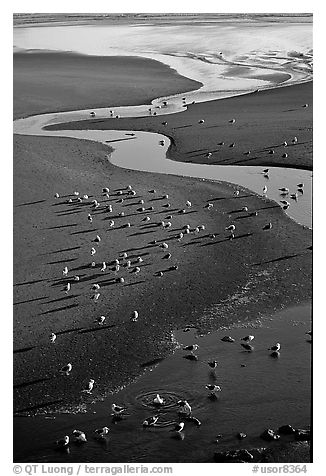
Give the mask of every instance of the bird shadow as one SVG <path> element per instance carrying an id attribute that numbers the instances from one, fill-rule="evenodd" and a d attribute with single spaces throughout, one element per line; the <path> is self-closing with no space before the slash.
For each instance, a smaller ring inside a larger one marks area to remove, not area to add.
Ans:
<path id="1" fill-rule="evenodd" d="M 45 381 L 51 380 L 54 377 L 43 377 L 45 378 L 41 378 L 25 382 L 18 384 L 13 385 L 13 388 L 16 389 L 20 388 L 24 388 L 28 386 L 33 385 L 44 382 Z"/>
<path id="2" fill-rule="evenodd" d="M 104 326 L 104 325 L 90 328 L 86 329 L 83 329 L 78 332 L 78 334 L 82 334 L 87 333 L 100 331 L 110 329 L 116 327 L 116 324 L 111 324 L 113 325 L 108 325 Z"/>
<path id="3" fill-rule="evenodd" d="M 28 281 L 20 283 L 15 283 L 14 286 L 20 286 L 34 284 L 42 282 L 47 281 L 47 279 L 38 279 L 36 280 Z"/>
<path id="4" fill-rule="evenodd" d="M 48 304 L 56 302 L 59 302 L 63 301 L 68 300 L 79 297 L 81 295 L 79 294 L 77 295 L 71 295 L 63 297 L 49 301 L 48 301 L 45 303 L 42 304 Z"/>
<path id="5" fill-rule="evenodd" d="M 80 246 L 76 246 L 76 247 L 65 248 L 58 250 L 52 251 L 48 253 L 44 253 L 44 255 L 53 254 L 55 254 L 67 251 L 71 251 L 75 250 L 80 249 Z"/>
<path id="6" fill-rule="evenodd" d="M 27 202 L 20 204 L 16 205 L 16 207 L 19 207 L 32 205 L 42 203 L 46 201 L 47 200 L 39 200 L 37 201 L 31 202 Z"/>
<path id="7" fill-rule="evenodd" d="M 69 309 L 71 309 L 79 306 L 77 305 L 79 304 L 75 303 L 70 305 L 69 305 L 58 308 L 53 309 L 51 310 L 45 311 L 39 314 L 40 315 L 44 315 L 53 313 Z"/>
<path id="8" fill-rule="evenodd" d="M 41 300 L 46 299 L 50 296 L 42 296 L 44 297 L 35 298 L 23 301 L 21 301 L 13 303 L 14 307 L 16 305 L 28 303 L 36 301 L 40 301 Z"/>
<path id="9" fill-rule="evenodd" d="M 30 347 L 26 347 L 19 349 L 13 350 L 14 355 L 15 354 L 18 353 L 22 353 L 27 352 L 37 347 L 35 346 L 28 346 Z"/>
<path id="10" fill-rule="evenodd" d="M 66 259 L 60 260 L 49 262 L 45 263 L 49 265 L 55 264 L 64 263 L 75 261 L 78 258 L 70 258 Z"/>
<path id="11" fill-rule="evenodd" d="M 300 253 L 292 255 L 288 255 L 281 257 L 280 257 L 266 261 L 262 261 L 259 263 L 255 263 L 250 266 L 258 266 L 271 263 L 277 262 L 289 259 L 294 258 L 301 255 Z"/>
<path id="12" fill-rule="evenodd" d="M 83 230 L 75 232 L 69 233 L 72 235 L 76 235 L 89 233 L 93 233 L 98 230 L 96 228 L 95 230 L 93 229 L 89 230 Z"/>
<path id="13" fill-rule="evenodd" d="M 74 227 L 79 225 L 77 223 L 73 223 L 73 224 L 60 225 L 46 228 L 43 229 L 46 230 L 51 230 L 65 228 Z"/>

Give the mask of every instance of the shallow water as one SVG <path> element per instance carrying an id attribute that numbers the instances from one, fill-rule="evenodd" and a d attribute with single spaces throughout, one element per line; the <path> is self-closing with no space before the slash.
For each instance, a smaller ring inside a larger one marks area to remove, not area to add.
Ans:
<path id="1" fill-rule="evenodd" d="M 193 164 L 174 161 L 166 158 L 166 152 L 171 141 L 166 137 L 158 134 L 136 131 L 128 131 L 74 130 L 50 131 L 42 130 L 43 126 L 54 123 L 84 119 L 89 116 L 89 111 L 74 111 L 69 113 L 47 114 L 14 121 L 14 132 L 24 134 L 71 137 L 98 141 L 111 146 L 115 149 L 109 159 L 112 164 L 128 169 L 177 175 L 229 182 L 249 189 L 256 193 L 279 203 L 281 199 L 289 201 L 290 205 L 286 212 L 289 216 L 299 223 L 308 227 L 312 227 L 312 175 L 310 171 L 288 168 L 270 167 L 269 178 L 264 177 L 262 170 L 266 167 L 246 166 L 228 166 Z M 286 187 L 294 194 L 297 190 L 297 184 L 304 182 L 304 193 L 298 193 L 297 199 L 281 196 L 279 188 Z M 263 194 L 263 186 L 267 186 L 267 194 Z M 246 205 L 241 199 L 241 208 Z M 160 140 L 164 140 L 164 146 L 160 145 Z M 134 132 L 134 136 L 127 135 Z"/>
<path id="2" fill-rule="evenodd" d="M 197 91 L 184 94 L 188 102 L 197 101 L 205 101 L 239 94 L 260 88 L 270 87 L 282 82 L 290 83 L 312 79 L 312 24 L 308 20 L 272 17 L 263 19 L 252 16 L 238 16 L 208 21 L 203 14 L 190 22 L 169 22 L 140 24 L 136 21 L 130 24 L 108 25 L 99 24 L 81 25 L 76 24 L 26 27 L 14 28 L 14 46 L 16 50 L 40 50 L 71 51 L 91 55 L 118 56 L 139 56 L 158 60 L 177 70 L 180 74 L 203 83 L 203 87 Z M 169 96 L 168 101 L 174 104 L 178 97 Z"/>
<path id="3" fill-rule="evenodd" d="M 266 427 L 276 429 L 283 424 L 304 427 L 310 424 L 310 384 L 311 350 L 310 337 L 305 334 L 310 329 L 311 305 L 307 304 L 281 311 L 272 316 L 266 315 L 251 323 L 234 325 L 228 329 L 223 329 L 205 336 L 198 336 L 195 329 L 176 331 L 174 337 L 181 347 L 195 342 L 199 345 L 197 362 L 183 358 L 187 353 L 181 348 L 154 368 L 150 369 L 134 383 L 116 394 L 88 407 L 88 413 L 73 415 L 53 415 L 14 419 L 14 461 L 61 462 L 198 462 L 211 461 L 214 451 L 230 448 L 249 447 L 267 445 L 258 437 Z M 173 421 L 178 420 L 176 403 L 180 399 L 187 399 L 193 410 L 193 415 L 203 423 L 199 428 L 192 422 L 186 422 L 182 437 L 177 439 L 171 430 Z M 70 445 L 70 455 L 54 451 L 53 442 L 75 428 L 82 429 L 88 436 L 89 442 L 83 446 Z M 110 408 L 113 402 L 127 406 L 129 416 L 116 424 L 112 423 Z M 111 430 L 107 444 L 101 444 L 93 439 L 94 429 L 107 425 Z M 240 339 L 248 334 L 254 335 L 254 351 L 250 353 L 244 351 L 240 345 Z M 217 400 L 210 400 L 205 385 L 209 383 L 220 385 L 222 389 Z M 159 414 L 158 428 L 142 429 L 142 421 L 153 414 Z M 281 343 L 280 358 L 272 358 L 267 349 L 277 342 Z M 166 401 L 160 410 L 154 407 L 152 401 L 158 392 Z M 208 366 L 207 361 L 217 359 L 219 364 L 214 373 Z M 224 335 L 231 335 L 236 341 L 232 343 L 220 341 Z M 249 436 L 240 442 L 236 437 L 237 432 L 244 432 Z M 217 445 L 215 440 L 218 434 L 222 435 Z"/>

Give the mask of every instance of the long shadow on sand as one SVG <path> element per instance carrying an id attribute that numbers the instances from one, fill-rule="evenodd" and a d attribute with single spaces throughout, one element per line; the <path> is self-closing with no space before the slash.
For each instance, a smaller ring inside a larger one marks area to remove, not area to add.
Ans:
<path id="1" fill-rule="evenodd" d="M 13 303 L 14 307 L 16 305 L 28 303 L 36 301 L 40 301 L 41 300 L 46 299 L 50 296 L 42 296 L 44 297 L 35 298 L 23 301 L 21 301 Z"/>
<path id="2" fill-rule="evenodd" d="M 29 202 L 28 202 L 16 205 L 16 207 L 26 206 L 42 203 L 46 201 L 47 200 L 37 200 L 39 201 Z"/>
<path id="3" fill-rule="evenodd" d="M 14 355 L 15 354 L 18 353 L 22 353 L 27 352 L 37 347 L 35 346 L 31 346 L 27 347 L 19 349 L 13 350 Z"/>
<path id="4" fill-rule="evenodd" d="M 51 380 L 54 377 L 43 377 L 45 378 L 41 378 L 26 382 L 14 385 L 13 386 L 14 389 L 23 388 L 28 386 L 38 384 L 36 383 L 41 383 L 45 381 Z"/>
<path id="5" fill-rule="evenodd" d="M 53 313 L 69 309 L 71 309 L 79 306 L 77 305 L 79 304 L 75 303 L 70 305 L 58 308 L 56 308 L 52 310 L 45 311 L 39 314 L 40 315 L 44 315 Z"/>
<path id="6" fill-rule="evenodd" d="M 78 334 L 82 334 L 86 333 L 95 332 L 99 331 L 108 330 L 112 328 L 116 327 L 116 324 L 112 324 L 112 325 L 103 326 L 99 326 L 86 329 L 83 329 L 78 332 Z"/>
<path id="7" fill-rule="evenodd" d="M 260 266 L 266 264 L 268 264 L 285 260 L 297 257 L 303 254 L 304 253 L 297 253 L 297 254 L 282 256 L 284 257 L 280 257 L 266 261 L 263 261 L 259 263 L 255 263 L 250 266 Z"/>

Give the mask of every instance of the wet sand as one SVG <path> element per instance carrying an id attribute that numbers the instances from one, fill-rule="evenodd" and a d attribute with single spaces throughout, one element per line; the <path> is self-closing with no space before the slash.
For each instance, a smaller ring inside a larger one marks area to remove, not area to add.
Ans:
<path id="1" fill-rule="evenodd" d="M 233 197 L 234 188 L 227 184 L 124 170 L 111 165 L 106 158 L 109 149 L 103 145 L 70 139 L 14 136 L 14 412 L 20 414 L 59 409 L 84 411 L 90 403 L 119 388 L 141 374 L 150 361 L 166 357 L 173 349 L 172 330 L 201 322 L 203 331 L 208 332 L 235 321 L 250 319 L 262 309 L 268 313 L 283 307 L 311 300 L 311 231 L 293 222 L 273 203 L 243 190 L 238 197 Z M 251 97 L 256 109 L 250 115 L 251 139 L 256 139 L 255 149 L 280 138 L 281 128 L 271 139 L 269 127 L 262 127 L 259 136 L 255 133 L 263 115 L 269 120 L 267 108 L 290 109 L 309 101 L 302 94 L 312 85 L 301 85 L 292 95 L 289 87 L 285 98 L 284 89 L 258 94 L 261 102 L 253 96 L 239 99 L 196 105 L 183 114 L 175 114 L 173 129 L 168 118 L 171 136 L 176 131 L 191 129 L 184 126 L 205 114 L 205 129 L 197 137 L 198 125 L 185 135 L 175 136 L 176 148 L 171 148 L 170 155 L 177 160 L 187 157 L 190 147 L 202 147 L 206 139 L 216 144 L 216 128 L 214 124 L 218 103 L 230 119 Z M 133 260 L 139 256 L 144 260 L 139 275 L 130 274 L 125 268 L 118 275 L 124 276 L 125 284 L 113 282 L 117 276 L 112 270 L 101 273 L 99 267 L 90 269 L 92 241 L 98 234 L 103 239 L 97 247 L 96 262 L 110 262 L 126 250 Z M 288 120 L 288 133 L 298 136 L 300 150 L 305 151 L 311 140 L 307 118 L 301 117 L 301 109 Z M 105 127 L 154 130 L 170 135 L 154 118 L 110 120 Z M 88 223 L 89 204 L 67 203 L 75 190 L 101 201 L 101 207 L 95 210 L 93 224 Z M 240 208 L 245 205 L 259 212 L 258 216 L 238 220 L 236 240 L 229 240 L 224 228 L 241 215 Z M 81 277 L 67 296 L 63 291 L 66 281 L 61 274 L 65 266 Z M 192 233 L 179 242 L 172 238 L 188 222 L 192 229 L 203 223 L 206 229 L 197 235 Z M 240 122 L 235 128 L 228 124 L 223 137 L 227 144 L 248 127 Z M 136 189 L 138 195 L 118 205 L 117 189 L 126 189 L 129 183 Z M 151 226 L 173 215 L 171 230 L 145 225 L 141 221 L 146 214 L 151 217 Z M 154 239 L 168 242 L 172 257 L 168 263 L 162 257 L 166 254 L 156 245 L 149 244 Z M 103 208 L 109 204 L 113 205 L 116 225 L 113 229 L 108 226 L 108 214 Z M 80 392 L 91 377 L 96 383 L 92 397 Z M 101 286 L 101 297 L 96 304 L 91 299 L 93 292 L 91 287 L 97 281 Z M 60 368 L 69 362 L 74 365 L 70 377 L 59 374 Z M 176 263 L 179 269 L 166 272 L 161 278 L 155 274 Z M 113 192 L 109 199 L 102 199 L 102 187 L 109 187 Z M 106 326 L 100 327 L 93 321 L 101 315 L 106 315 Z M 184 214 L 177 214 L 178 210 L 185 208 L 185 200 L 191 200 L 193 206 Z M 213 316 L 208 313 L 218 303 L 224 303 L 218 314 Z M 139 310 L 138 322 L 129 322 L 132 310 Z M 144 200 L 145 213 L 136 212 L 140 198 Z M 58 335 L 55 345 L 48 342 L 51 331 Z M 160 197 L 169 193 L 170 209 L 163 206 L 167 201 Z M 210 212 L 202 207 L 209 201 L 215 204 Z M 249 296 L 242 298 L 241 290 L 249 285 Z M 308 149 L 305 161 L 306 167 L 312 166 Z M 270 221 L 274 229 L 267 231 L 262 229 Z M 27 107 L 21 114 L 30 115 L 33 111 Z M 128 220 L 131 228 L 121 228 Z M 76 102 L 76 109 L 87 105 Z M 279 111 L 271 120 L 276 124 Z M 53 198 L 56 191 L 62 196 L 58 199 Z M 201 320 L 206 311 L 210 319 Z M 263 155 L 255 163 L 264 163 Z M 299 135 L 299 124 L 305 128 Z M 125 217 L 116 216 L 124 210 Z"/>
<path id="2" fill-rule="evenodd" d="M 143 130 L 167 135 L 173 141 L 169 153 L 169 158 L 179 161 L 223 165 L 253 165 L 291 167 L 312 170 L 312 96 L 313 82 L 262 91 L 237 97 L 189 105 L 184 113 L 171 115 L 130 118 L 108 119 L 98 124 L 96 119 L 76 122 L 74 124 L 49 126 L 48 129 L 96 129 Z M 295 136 L 299 139 L 295 145 L 291 141 Z M 233 125 L 228 122 L 232 119 L 237 119 Z M 285 140 L 288 144 L 287 148 L 282 145 Z M 201 119 L 205 119 L 203 124 L 197 123 Z M 167 121 L 167 126 L 161 123 Z M 288 157 L 282 157 L 285 152 Z M 310 107 L 303 107 L 306 103 Z M 211 156 L 207 158 L 209 151 Z"/>

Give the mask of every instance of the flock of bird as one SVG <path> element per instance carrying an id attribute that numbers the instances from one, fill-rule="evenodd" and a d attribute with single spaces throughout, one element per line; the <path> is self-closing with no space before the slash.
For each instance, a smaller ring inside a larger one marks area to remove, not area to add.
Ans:
<path id="1" fill-rule="evenodd" d="M 136 197 L 137 193 L 129 184 L 126 188 L 120 189 L 112 193 L 108 187 L 102 188 L 102 200 L 92 199 L 86 194 L 82 195 L 77 191 L 64 203 L 73 204 L 80 203 L 90 208 L 86 221 L 90 224 L 97 218 L 96 211 L 103 211 L 109 215 L 117 211 L 112 203 L 107 205 L 106 200 L 114 198 L 117 204 L 121 204 L 131 197 Z M 102 273 L 113 272 L 115 281 L 124 284 L 125 278 L 117 275 L 124 269 L 133 275 L 141 272 L 144 259 L 140 256 L 131 258 L 125 250 L 111 262 L 102 261 L 99 263 L 93 260 L 89 264 L 90 268 L 99 267 Z M 140 205 L 137 209 L 141 217 L 140 225 L 150 224 L 169 231 L 172 227 L 173 215 L 167 215 L 164 221 L 154 222 L 149 212 L 154 212 L 154 206 L 146 207 L 143 199 L 139 199 L 135 205 Z M 150 242 L 151 246 L 156 246 L 166 252 L 169 248 L 168 240 L 180 242 L 189 234 L 198 234 L 207 228 L 202 224 L 193 228 L 187 223 L 182 230 L 162 241 L 154 240 Z M 67 281 L 64 287 L 64 292 L 68 294 L 74 284 L 80 282 L 80 276 L 76 275 L 72 276 L 69 267 L 65 266 L 62 271 L 62 276 Z M 200 422 L 197 418 L 193 417 L 191 407 L 186 400 L 182 400 L 177 403 L 181 408 L 180 414 L 189 420 L 193 421 L 199 426 Z M 102 240 L 101 236 L 97 234 L 90 244 L 90 257 L 94 260 Z M 161 211 L 168 210 L 171 206 L 171 202 L 166 202 L 169 198 L 168 193 L 158 198 L 155 189 L 148 191 L 161 202 Z M 114 418 L 122 418 L 126 413 L 126 409 L 113 403 L 112 408 L 112 414 Z M 247 351 L 251 353 L 254 349 L 251 342 L 255 336 L 246 336 L 240 345 Z M 155 414 L 143 422 L 143 427 L 155 427 L 158 423 L 159 415 Z M 73 430 L 73 439 L 77 442 L 86 442 L 87 440 L 84 432 L 79 430 Z M 101 284 L 94 283 L 91 288 L 93 292 L 92 298 L 96 303 L 100 297 Z M 210 393 L 210 397 L 215 398 L 221 390 L 221 386 L 208 384 L 206 388 Z M 108 426 L 94 431 L 97 438 L 107 438 L 109 431 Z M 231 241 L 235 236 L 236 225 L 232 223 L 225 228 Z M 64 375 L 69 376 L 73 367 L 70 361 L 59 370 Z M 95 379 L 90 379 L 82 392 L 91 394 L 95 383 Z M 192 202 L 187 200 L 182 208 L 177 211 L 178 215 L 186 214 L 186 210 L 192 208 Z M 190 358 L 197 360 L 194 351 L 198 348 L 197 344 L 184 347 L 184 350 L 190 351 Z M 64 448 L 69 445 L 70 439 L 68 435 L 56 443 L 59 448 Z M 281 344 L 277 343 L 270 348 L 273 357 L 278 357 Z M 178 433 L 182 432 L 185 425 L 184 421 L 175 422 L 174 431 Z M 130 321 L 137 322 L 139 315 L 138 310 L 133 310 L 130 316 Z M 161 396 L 157 395 L 152 404 L 160 406 L 165 405 Z M 101 315 L 94 321 L 100 326 L 104 325 L 107 316 Z M 53 345 L 58 337 L 53 331 L 50 336 L 50 341 Z M 203 207 L 208 210 L 214 209 L 214 203 L 208 202 Z M 207 363 L 211 369 L 215 369 L 218 364 L 215 360 Z M 169 260 L 173 257 L 170 251 L 161 257 L 165 260 Z M 179 264 L 174 264 L 168 268 L 168 271 L 178 270 Z M 116 222 L 112 218 L 108 222 L 110 228 L 114 229 Z M 262 230 L 272 230 L 272 223 L 267 223 Z M 280 189 L 282 195 L 288 194 L 289 190 L 284 187 Z M 130 222 L 126 222 L 121 228 L 128 228 L 132 226 Z M 303 183 L 298 185 L 298 192 L 303 193 Z M 164 271 L 159 271 L 154 274 L 160 277 L 164 276 Z M 233 340 L 229 335 L 222 340 L 232 342 Z M 262 173 L 267 177 L 270 169 L 264 169 Z M 248 206 L 244 206 L 240 211 L 249 212 Z M 237 189 L 234 193 L 234 197 L 238 197 L 241 193 Z M 249 216 L 257 216 L 258 212 L 253 210 Z M 124 212 L 119 212 L 117 218 L 126 216 Z M 267 194 L 267 187 L 263 186 L 263 193 Z M 209 234 L 210 239 L 214 239 L 216 234 Z M 283 207 L 290 206 L 282 200 Z M 56 193 L 54 198 L 59 199 L 60 195 Z"/>
<path id="2" fill-rule="evenodd" d="M 72 204 L 81 203 L 88 206 L 87 222 L 91 225 L 96 218 L 97 211 L 103 211 L 109 215 L 116 212 L 114 204 L 105 202 L 110 199 L 115 198 L 117 204 L 122 204 L 130 197 L 137 197 L 137 192 L 129 185 L 125 188 L 120 189 L 113 193 L 108 187 L 102 188 L 102 197 L 100 201 L 96 199 L 91 200 L 88 194 L 81 195 L 77 190 L 66 202 Z M 123 269 L 135 275 L 141 273 L 144 260 L 141 256 L 131 258 L 127 252 L 122 252 L 112 262 L 108 263 L 106 261 L 96 262 L 95 258 L 102 240 L 101 235 L 97 235 L 90 244 L 90 255 L 92 260 L 89 265 L 91 269 L 99 267 L 100 271 L 105 274 L 109 271 L 113 271 L 116 282 L 124 285 L 126 278 L 118 275 Z M 165 240 L 154 240 L 149 243 L 167 253 L 161 258 L 169 261 L 172 257 L 167 241 L 172 239 L 180 242 L 185 239 L 188 234 L 198 234 L 207 228 L 202 224 L 193 228 L 187 223 L 182 229 Z M 163 221 L 153 223 L 153 218 L 150 213 L 154 211 L 154 206 L 146 207 L 143 199 L 139 199 L 137 211 L 141 217 L 140 225 L 153 225 L 169 231 L 172 227 L 173 214 L 167 215 Z M 177 404 L 179 408 L 179 421 L 172 422 L 174 428 L 170 430 L 180 434 L 184 429 L 186 421 L 194 421 L 198 426 L 202 423 L 192 415 L 192 408 L 187 400 L 179 400 Z M 290 193 L 289 189 L 285 187 L 279 188 L 282 199 L 280 203 L 285 210 L 291 205 L 284 198 L 288 196 L 295 201 L 299 194 L 303 194 L 305 184 L 299 183 L 295 193 Z M 64 291 L 67 295 L 75 284 L 80 281 L 80 276 L 76 275 L 72 276 L 69 269 L 66 265 L 62 271 L 63 276 L 67 281 L 64 287 Z M 113 403 L 111 407 L 113 420 L 119 420 L 128 415 L 127 410 L 124 406 Z M 160 413 L 156 413 L 145 419 L 142 424 L 144 428 L 159 426 Z M 249 335 L 241 339 L 241 346 L 246 351 L 251 353 L 254 349 L 252 342 L 255 336 Z M 79 443 L 88 442 L 85 432 L 75 429 L 72 433 L 72 440 Z M 216 398 L 222 389 L 219 385 L 208 384 L 204 386 L 209 392 L 209 398 Z M 101 440 L 108 437 L 110 429 L 105 426 L 94 431 L 94 437 Z M 194 353 L 198 348 L 198 343 L 183 347 L 183 351 L 190 351 L 190 355 L 186 356 L 191 360 L 199 360 Z M 167 211 L 171 206 L 168 195 L 166 194 L 155 199 L 161 199 L 161 211 Z M 95 302 L 99 301 L 101 285 L 95 282 L 92 286 L 93 293 L 92 298 Z M 63 439 L 56 441 L 57 448 L 69 448 L 70 438 L 67 434 Z M 125 217 L 125 213 L 122 211 L 108 221 L 109 228 L 114 229 L 117 224 L 115 220 Z M 225 228 L 230 240 L 235 239 L 236 225 L 232 223 Z M 276 343 L 269 348 L 272 357 L 279 357 L 281 347 L 280 343 Z M 155 408 L 164 408 L 164 398 L 157 394 L 152 403 Z M 70 362 L 61 368 L 60 372 L 68 377 L 72 371 L 72 363 Z M 91 394 L 95 383 L 95 379 L 90 379 L 82 392 Z M 186 210 L 192 208 L 191 200 L 187 200 L 182 208 L 177 211 L 178 215 L 186 214 Z M 101 315 L 94 321 L 100 326 L 104 325 L 107 316 Z M 206 363 L 213 372 L 219 364 L 215 359 Z M 131 322 L 137 322 L 139 315 L 139 311 L 135 310 L 130 315 Z M 257 216 L 258 212 L 254 210 L 250 212 L 246 205 L 240 211 L 249 212 L 249 216 Z M 50 341 L 53 345 L 58 337 L 53 331 L 50 336 Z M 271 170 L 267 168 L 262 171 L 263 176 L 268 179 Z M 214 203 L 209 202 L 204 205 L 205 209 L 210 210 L 214 207 Z M 272 223 L 270 222 L 263 226 L 263 230 L 272 230 Z M 178 270 L 179 264 L 174 264 L 168 268 L 168 271 Z M 226 342 L 234 342 L 233 337 L 225 336 L 222 340 Z M 134 225 L 127 221 L 121 227 L 127 229 Z M 155 276 L 162 277 L 166 271 L 156 271 Z M 266 185 L 262 188 L 263 195 L 267 194 L 268 189 Z M 110 109 L 110 117 L 120 118 Z M 234 124 L 237 119 L 231 118 L 228 123 Z M 295 136 L 291 142 L 295 144 L 299 141 Z M 234 193 L 234 197 L 238 197 L 240 193 L 238 189 Z M 214 239 L 216 234 L 209 234 L 210 239 Z M 156 195 L 156 190 L 150 190 L 150 194 Z M 160 139 L 159 144 L 163 146 L 165 141 Z M 206 120 L 200 119 L 198 123 L 203 124 Z M 287 147 L 288 143 L 284 140 L 283 147 Z M 206 157 L 210 157 L 213 153 L 207 152 Z M 54 198 L 59 199 L 60 195 L 56 193 Z M 156 115 L 150 107 L 149 113 Z M 269 153 L 274 155 L 274 150 L 270 149 Z M 282 157 L 286 158 L 288 154 L 284 152 Z M 95 117 L 95 112 L 91 112 L 91 117 Z M 234 147 L 236 143 L 231 143 L 229 147 Z M 163 121 L 162 125 L 167 125 L 167 121 Z M 247 151 L 245 155 L 249 155 L 252 151 Z M 222 141 L 219 145 L 225 145 Z M 145 212 L 146 216 L 142 216 Z"/>

